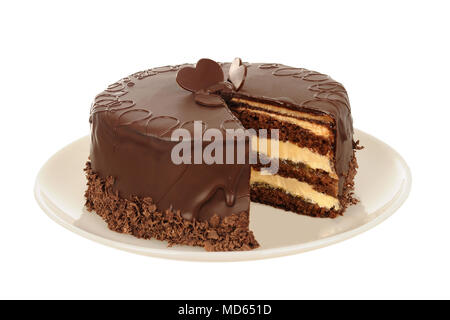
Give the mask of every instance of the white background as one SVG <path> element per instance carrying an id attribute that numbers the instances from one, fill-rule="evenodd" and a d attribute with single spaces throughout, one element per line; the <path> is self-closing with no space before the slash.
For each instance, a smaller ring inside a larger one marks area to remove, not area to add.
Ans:
<path id="1" fill-rule="evenodd" d="M 1 133 L 0 298 L 383 298 L 450 298 L 450 256 L 449 158 L 450 82 L 449 1 L 339 1 L 179 1 L 128 1 L 2 1 L 0 5 L 0 29 Z M 52 154 L 69 143 L 89 133 L 88 114 L 92 98 L 109 84 L 130 73 L 150 67 L 196 61 L 203 56 L 228 62 L 237 55 L 250 62 L 279 62 L 326 72 L 345 85 L 350 95 L 355 126 L 390 144 L 406 159 L 413 173 L 413 186 L 409 199 L 392 217 L 368 232 L 333 246 L 294 256 L 251 262 L 227 263 L 199 263 L 172 261 L 135 255 L 100 245 L 70 232 L 51 221 L 39 208 L 33 197 L 34 180 L 39 169 Z"/>

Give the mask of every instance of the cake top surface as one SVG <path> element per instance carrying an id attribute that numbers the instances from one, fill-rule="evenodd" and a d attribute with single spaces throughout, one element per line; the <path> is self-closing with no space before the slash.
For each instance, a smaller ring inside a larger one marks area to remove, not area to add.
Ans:
<path id="1" fill-rule="evenodd" d="M 171 131 L 177 128 L 189 128 L 194 121 L 202 121 L 205 128 L 223 128 L 225 121 L 228 128 L 236 128 L 240 126 L 226 107 L 206 107 L 195 102 L 192 93 L 181 88 L 175 80 L 178 71 L 186 66 L 194 66 L 191 64 L 160 67 L 137 72 L 112 84 L 104 91 L 96 96 L 92 109 L 92 113 L 108 111 L 108 119 L 118 126 L 126 126 L 144 134 L 169 139 Z M 275 63 L 258 63 L 250 64 L 246 63 L 247 73 L 245 80 L 240 90 L 233 93 L 233 97 L 240 97 L 279 105 L 296 110 L 329 115 L 337 121 L 336 125 L 351 129 L 350 109 L 347 93 L 343 86 L 326 75 L 302 68 L 295 68 Z M 228 73 L 230 63 L 221 63 L 224 73 Z M 352 130 L 344 132 L 344 138 L 351 138 Z"/>

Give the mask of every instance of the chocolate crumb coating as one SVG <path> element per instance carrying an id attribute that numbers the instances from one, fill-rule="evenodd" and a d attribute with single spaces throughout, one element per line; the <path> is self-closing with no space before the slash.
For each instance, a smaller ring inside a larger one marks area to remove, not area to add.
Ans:
<path id="1" fill-rule="evenodd" d="M 146 239 L 155 239 L 168 241 L 169 246 L 178 245 L 202 246 L 208 251 L 240 251 L 254 249 L 260 247 L 249 228 L 249 216 L 248 212 L 237 213 L 223 218 L 213 214 L 207 221 L 199 221 L 195 219 L 187 220 L 182 217 L 180 211 L 171 209 L 158 210 L 151 197 L 133 197 L 129 199 L 121 198 L 113 187 L 115 178 L 111 177 L 104 179 L 92 170 L 91 163 L 87 162 L 85 169 L 88 187 L 85 193 L 86 201 L 85 205 L 88 211 L 93 211 L 105 220 L 109 228 L 115 232 L 130 234 L 136 237 Z"/>

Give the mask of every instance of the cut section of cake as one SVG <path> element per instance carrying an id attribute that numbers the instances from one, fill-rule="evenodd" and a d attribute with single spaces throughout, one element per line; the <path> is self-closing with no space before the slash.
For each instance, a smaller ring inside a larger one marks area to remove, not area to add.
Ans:
<path id="1" fill-rule="evenodd" d="M 246 128 L 257 130 L 261 128 L 279 130 L 277 154 L 279 165 L 278 173 L 272 175 L 262 174 L 261 170 L 264 166 L 260 164 L 253 165 L 251 172 L 251 200 L 302 214 L 320 217 L 335 217 L 343 212 L 348 205 L 354 202 L 351 196 L 353 178 L 356 172 L 356 162 L 354 158 L 352 144 L 350 163 L 344 175 L 338 175 L 335 153 L 335 123 L 332 117 L 293 110 L 270 104 L 239 98 L 232 98 L 229 105 L 231 109 Z M 258 152 L 260 156 L 272 158 L 271 138 L 254 136 L 252 143 L 252 149 Z M 262 150 L 258 148 L 261 144 L 268 147 Z"/>

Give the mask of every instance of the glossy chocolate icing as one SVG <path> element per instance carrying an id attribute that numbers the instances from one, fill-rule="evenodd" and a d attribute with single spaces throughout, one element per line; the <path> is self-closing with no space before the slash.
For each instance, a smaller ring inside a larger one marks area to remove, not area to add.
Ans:
<path id="1" fill-rule="evenodd" d="M 352 140 L 353 130 L 348 97 L 343 86 L 326 75 L 300 68 L 293 68 L 277 64 L 247 64 L 246 77 L 239 84 L 240 90 L 220 83 L 214 88 L 202 93 L 202 88 L 194 88 L 201 94 L 195 94 L 181 88 L 176 81 L 177 72 L 184 67 L 194 67 L 187 65 L 158 67 L 135 73 L 114 83 L 96 97 L 91 109 L 91 147 L 90 158 L 93 170 L 105 178 L 109 176 L 115 177 L 115 187 L 120 196 L 127 198 L 148 196 L 152 197 L 160 209 L 172 208 L 181 211 L 185 219 L 207 220 L 214 214 L 225 216 L 249 210 L 249 183 L 250 169 L 248 164 L 207 164 L 175 165 L 171 160 L 171 149 L 179 142 L 170 140 L 172 131 L 177 128 L 185 128 L 193 132 L 194 121 L 201 121 L 203 128 L 234 129 L 242 128 L 241 124 L 229 110 L 225 102 L 233 96 L 266 102 L 308 112 L 327 114 L 334 119 L 333 129 L 337 132 L 335 147 L 335 167 L 340 178 L 346 175 L 352 154 Z M 230 69 L 230 63 L 222 63 L 225 76 Z M 193 85 L 184 83 L 185 88 Z M 209 102 L 212 107 L 205 107 Z"/>

